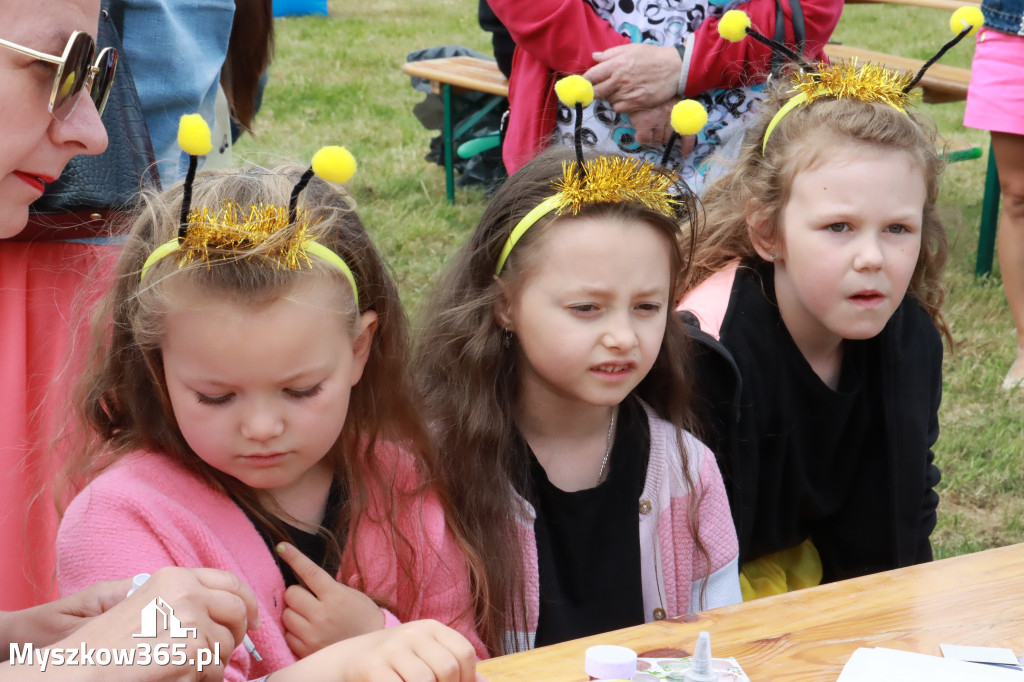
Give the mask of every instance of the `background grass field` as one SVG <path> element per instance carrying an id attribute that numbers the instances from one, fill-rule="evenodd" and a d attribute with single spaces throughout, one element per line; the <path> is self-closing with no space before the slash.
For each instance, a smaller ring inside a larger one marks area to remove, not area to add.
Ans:
<path id="1" fill-rule="evenodd" d="M 359 202 L 361 216 L 392 263 L 413 319 L 432 278 L 479 218 L 486 201 L 481 192 L 457 190 L 455 206 L 445 203 L 443 168 L 423 161 L 434 132 L 423 129 L 410 110 L 425 96 L 412 88 L 400 69 L 411 50 L 456 43 L 490 53 L 489 37 L 476 24 L 476 0 L 376 0 L 332 0 L 330 17 L 277 19 L 277 50 L 255 138 L 245 138 L 234 150 L 240 161 L 262 165 L 305 160 L 322 144 L 345 144 L 359 160 L 359 171 L 349 187 Z M 938 556 L 949 556 L 1024 541 L 1024 478 L 1020 475 L 1024 445 L 1024 391 L 1007 395 L 999 385 L 1014 356 L 1015 336 L 998 275 L 980 282 L 973 276 L 986 158 L 952 164 L 945 174 L 941 199 L 950 233 L 951 255 L 945 281 L 949 291 L 945 311 L 956 341 L 944 363 L 944 397 L 940 417 L 942 431 L 935 454 L 943 473 L 939 525 L 933 539 Z M 864 4 L 847 6 L 833 40 L 926 60 L 948 37 L 948 15 L 938 10 Z M 988 134 L 962 127 L 963 103 L 922 106 L 945 137 L 969 141 L 988 151 Z M 974 43 L 969 39 L 946 55 L 942 63 L 969 67 Z"/>

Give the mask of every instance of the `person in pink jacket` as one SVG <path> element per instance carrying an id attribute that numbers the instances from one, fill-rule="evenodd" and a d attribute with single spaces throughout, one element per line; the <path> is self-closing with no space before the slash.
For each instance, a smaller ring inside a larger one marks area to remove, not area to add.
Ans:
<path id="1" fill-rule="evenodd" d="M 542 0 L 526 3 L 509 0 L 488 0 L 491 7 L 516 43 L 509 86 L 510 111 L 503 149 L 504 163 L 510 175 L 554 141 L 572 147 L 572 117 L 566 107 L 559 108 L 553 89 L 555 80 L 565 74 L 583 74 L 595 84 L 596 101 L 585 109 L 584 144 L 593 152 L 624 154 L 654 161 L 662 158 L 671 131 L 668 124 L 671 107 L 682 97 L 697 98 L 709 109 L 710 125 L 696 138 L 687 138 L 671 153 L 668 164 L 698 191 L 704 183 L 700 165 L 717 147 L 741 135 L 754 116 L 769 69 L 771 49 L 754 41 L 730 44 L 719 37 L 716 24 L 726 9 L 743 8 L 758 28 L 772 37 L 781 12 L 786 45 L 797 45 L 812 61 L 824 58 L 823 47 L 836 26 L 844 4 L 839 0 L 750 0 L 743 2 L 640 0 L 613 2 L 609 0 Z"/>
<path id="2" fill-rule="evenodd" d="M 91 67 L 104 46 L 95 46 L 99 0 L 45 0 L 30 3 L 0 0 L 0 102 L 0 276 L 0 464 L 5 474 L 0 480 L 0 567 L 0 610 L 26 609 L 55 598 L 53 543 L 58 522 L 48 487 L 58 469 L 59 455 L 50 452 L 61 402 L 74 371 L 68 361 L 83 309 L 87 309 L 98 274 L 117 249 L 79 239 L 96 236 L 94 229 L 26 230 L 30 207 L 59 176 L 74 155 L 98 155 L 107 148 L 107 136 L 98 111 L 106 92 L 104 75 L 68 80 L 81 64 L 58 70 L 63 54 L 73 48 L 81 60 L 92 54 Z"/>
<path id="3" fill-rule="evenodd" d="M 417 353 L 418 374 L 443 461 L 443 474 L 455 493 L 456 519 L 470 546 L 486 548 L 486 593 L 476 618 L 492 653 L 506 653 L 740 602 L 736 536 L 723 483 L 713 454 L 687 430 L 692 423 L 686 333 L 674 311 L 686 259 L 678 243 L 680 221 L 696 219 L 695 199 L 672 172 L 622 157 L 600 157 L 578 164 L 567 150 L 553 147 L 526 165 L 506 182 L 491 201 L 475 231 L 448 268 L 431 299 Z"/>
<path id="4" fill-rule="evenodd" d="M 69 474 L 74 483 L 92 479 L 67 508 L 58 533 L 58 579 L 65 594 L 104 579 L 152 571 L 166 565 L 213 567 L 233 571 L 255 592 L 262 626 L 250 633 L 262 662 L 239 647 L 231 655 L 224 678 L 236 682 L 275 672 L 335 642 L 414 619 L 433 618 L 461 632 L 482 656 L 487 654 L 474 629 L 468 564 L 445 520 L 445 491 L 437 487 L 431 446 L 417 414 L 405 367 L 406 323 L 393 280 L 342 189 L 296 166 L 210 172 L 160 195 L 148 196 L 123 249 L 114 285 L 98 318 L 93 363 L 81 384 L 81 404 L 92 435 Z M 346 151 L 328 147 L 313 160 L 320 173 L 342 182 L 355 168 Z M 188 145 L 192 134 L 183 123 L 182 138 Z"/>

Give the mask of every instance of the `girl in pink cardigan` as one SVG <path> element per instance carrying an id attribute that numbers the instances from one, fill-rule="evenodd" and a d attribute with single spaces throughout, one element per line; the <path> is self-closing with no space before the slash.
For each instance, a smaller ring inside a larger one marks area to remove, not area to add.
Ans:
<path id="1" fill-rule="evenodd" d="M 235 572 L 256 593 L 262 626 L 249 633 L 262 662 L 238 647 L 231 656 L 224 678 L 239 682 L 277 671 L 334 642 L 413 619 L 433 618 L 460 631 L 482 656 L 487 654 L 475 632 L 468 567 L 457 539 L 445 524 L 446 493 L 436 485 L 435 464 L 405 372 L 406 322 L 392 278 L 342 189 L 294 166 L 275 169 L 204 173 L 161 195 L 147 197 L 119 261 L 117 279 L 97 323 L 94 365 L 82 384 L 85 417 L 95 436 L 74 474 L 92 480 L 67 508 L 58 536 L 58 578 L 64 594 L 108 578 L 154 571 L 164 565 L 215 567 Z M 318 173 L 341 183 L 355 169 L 350 154 L 330 147 L 313 158 Z"/>
<path id="2" fill-rule="evenodd" d="M 599 157 L 578 165 L 564 149 L 546 151 L 511 177 L 493 198 L 472 236 L 451 264 L 432 300 L 416 363 L 449 481 L 453 484 L 459 529 L 472 546 L 491 546 L 486 556 L 486 598 L 476 618 L 493 653 L 528 648 L 738 602 L 737 541 L 724 488 L 713 454 L 690 433 L 688 338 L 674 311 L 686 258 L 678 243 L 680 220 L 696 218 L 694 198 L 673 173 L 625 157 Z"/>

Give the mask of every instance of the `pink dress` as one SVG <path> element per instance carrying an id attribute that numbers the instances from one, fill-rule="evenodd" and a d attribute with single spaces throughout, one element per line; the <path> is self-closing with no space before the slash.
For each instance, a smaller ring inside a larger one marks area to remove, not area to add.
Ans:
<path id="1" fill-rule="evenodd" d="M 32 241 L 0 240 L 0 464 L 3 468 L 0 484 L 0 563 L 0 610 L 13 610 L 29 607 L 56 597 L 55 562 L 56 509 L 53 496 L 53 486 L 61 461 L 53 436 L 71 414 L 69 394 L 81 363 L 70 358 L 85 355 L 89 311 L 103 287 L 103 279 L 115 261 L 118 250 L 115 246 L 38 240 Z M 80 342 L 70 343 L 76 334 Z"/>

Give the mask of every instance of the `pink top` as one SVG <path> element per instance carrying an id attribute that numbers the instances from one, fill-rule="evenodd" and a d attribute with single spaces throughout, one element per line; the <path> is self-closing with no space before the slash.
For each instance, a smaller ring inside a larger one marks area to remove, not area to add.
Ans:
<path id="1" fill-rule="evenodd" d="M 641 576 L 645 621 L 682 616 L 692 612 L 742 602 L 738 570 L 738 543 L 726 492 L 714 455 L 690 433 L 682 433 L 689 460 L 689 475 L 699 494 L 698 519 L 700 536 L 710 555 L 711 566 L 705 566 L 696 550 L 690 528 L 689 505 L 694 492 L 686 486 L 675 426 L 659 417 L 645 405 L 651 433 L 650 455 L 644 488 L 638 501 L 638 521 L 640 528 Z M 533 648 L 539 619 L 540 597 L 538 558 L 534 532 L 535 510 L 522 498 L 519 533 L 523 553 L 527 633 L 506 633 L 506 640 L 518 640 L 520 649 Z"/>
<path id="2" fill-rule="evenodd" d="M 716 339 L 720 339 L 721 329 L 731 296 L 733 286 L 740 261 L 735 259 L 716 272 L 685 294 L 676 310 L 687 310 L 697 317 L 701 330 Z"/>
<path id="3" fill-rule="evenodd" d="M 262 627 L 248 633 L 264 661 L 258 663 L 240 647 L 230 656 L 224 680 L 239 682 L 266 675 L 297 660 L 287 645 L 281 620 L 285 584 L 267 544 L 243 511 L 227 495 L 164 454 L 135 453 L 99 476 L 74 499 L 60 526 L 57 544 L 58 577 L 62 593 L 67 594 L 102 580 L 153 572 L 164 566 L 209 567 L 233 571 L 252 589 L 257 598 Z M 453 627 L 469 639 L 480 657 L 488 655 L 474 628 L 467 564 L 445 523 L 442 510 L 433 494 L 409 499 L 398 507 L 398 524 L 412 545 L 416 559 L 411 580 L 405 579 L 399 568 L 394 547 L 387 528 L 370 520 L 383 514 L 381 502 L 413 486 L 416 478 L 408 461 L 392 446 L 378 446 L 378 455 L 394 462 L 393 484 L 386 490 L 370 490 L 370 509 L 345 551 L 338 580 L 377 599 L 396 604 L 409 620 L 431 618 Z M 373 569 L 360 575 L 354 571 L 357 556 L 361 567 Z M 385 610 L 386 628 L 399 622 Z"/>
<path id="4" fill-rule="evenodd" d="M 115 247 L 45 240 L 27 241 L 0 240 L 0 468 L 0 548 L 0 610 L 20 610 L 57 598 L 54 545 L 58 522 L 52 487 L 63 462 L 62 450 L 54 447 L 54 436 L 69 415 L 70 395 L 80 364 L 71 359 L 71 349 L 88 350 L 87 328 L 93 303 L 106 287 L 106 277 L 120 250 Z"/>

